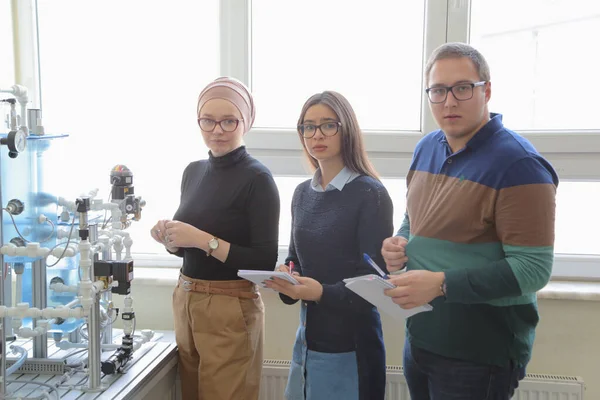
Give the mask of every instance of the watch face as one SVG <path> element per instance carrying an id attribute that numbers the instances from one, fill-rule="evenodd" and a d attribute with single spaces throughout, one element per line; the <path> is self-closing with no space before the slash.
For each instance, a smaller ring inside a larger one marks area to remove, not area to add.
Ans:
<path id="1" fill-rule="evenodd" d="M 215 250 L 217 249 L 219 244 L 217 239 L 216 238 L 212 238 L 208 243 L 209 247 L 213 250 Z"/>

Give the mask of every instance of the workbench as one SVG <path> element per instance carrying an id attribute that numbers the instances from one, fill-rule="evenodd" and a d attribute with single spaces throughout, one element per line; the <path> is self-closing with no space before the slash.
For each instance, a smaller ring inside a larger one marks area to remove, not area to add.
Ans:
<path id="1" fill-rule="evenodd" d="M 123 372 L 111 375 L 102 375 L 101 384 L 108 387 L 104 392 L 87 392 L 87 378 L 84 372 L 77 372 L 58 389 L 59 399 L 66 400 L 118 399 L 123 400 L 175 400 L 177 396 L 177 350 L 172 333 L 159 333 L 151 341 L 142 345 L 138 350 L 133 353 L 133 357 L 126 365 Z M 14 397 L 39 397 L 47 387 L 35 385 L 31 382 L 39 382 L 52 385 L 58 383 L 62 375 L 43 373 L 21 373 L 17 371 L 7 378 L 6 393 Z M 69 365 L 85 363 L 87 359 L 87 351 L 82 352 L 78 349 L 61 350 L 55 346 L 54 341 L 48 340 L 48 360 L 55 360 L 67 359 Z M 32 357 L 32 340 L 18 340 L 11 344 L 21 346 L 30 352 L 28 357 Z M 122 332 L 115 329 L 113 337 L 113 343 L 120 343 Z M 104 350 L 102 354 L 102 360 L 106 360 L 113 354 L 115 350 Z M 8 360 L 14 359 L 7 348 Z M 56 398 L 55 393 L 49 393 L 51 400 Z"/>

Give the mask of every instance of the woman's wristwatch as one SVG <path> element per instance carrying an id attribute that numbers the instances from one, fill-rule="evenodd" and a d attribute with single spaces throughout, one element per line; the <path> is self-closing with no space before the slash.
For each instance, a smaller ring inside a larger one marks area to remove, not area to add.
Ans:
<path id="1" fill-rule="evenodd" d="M 219 246 L 219 239 L 215 236 L 213 236 L 208 242 L 208 246 L 207 257 L 211 256 L 213 251 L 217 250 Z"/>

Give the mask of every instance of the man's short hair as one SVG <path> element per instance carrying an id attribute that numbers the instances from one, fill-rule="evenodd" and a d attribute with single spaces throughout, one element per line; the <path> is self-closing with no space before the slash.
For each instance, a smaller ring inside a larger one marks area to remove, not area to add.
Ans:
<path id="1" fill-rule="evenodd" d="M 425 71 L 425 81 L 427 85 L 429 82 L 429 74 L 435 62 L 439 60 L 450 58 L 459 58 L 466 57 L 470 59 L 476 67 L 480 80 L 485 81 L 490 81 L 490 70 L 487 62 L 480 52 L 469 44 L 457 42 L 443 44 L 434 50 L 427 63 Z"/>

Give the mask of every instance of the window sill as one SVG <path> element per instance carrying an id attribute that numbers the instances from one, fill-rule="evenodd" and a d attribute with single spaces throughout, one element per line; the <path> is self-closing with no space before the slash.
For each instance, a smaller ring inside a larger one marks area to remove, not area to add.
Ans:
<path id="1" fill-rule="evenodd" d="M 551 281 L 549 284 L 538 292 L 538 299 L 551 300 L 569 300 L 592 301 L 600 301 L 600 282 L 586 281 Z"/>

